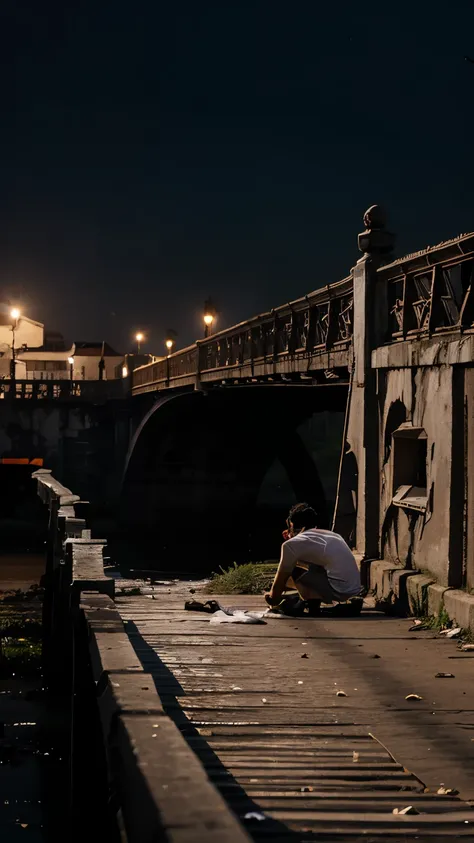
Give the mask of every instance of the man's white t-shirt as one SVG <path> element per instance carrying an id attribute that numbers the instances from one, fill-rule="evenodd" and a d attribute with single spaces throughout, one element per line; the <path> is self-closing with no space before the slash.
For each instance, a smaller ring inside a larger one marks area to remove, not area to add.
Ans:
<path id="1" fill-rule="evenodd" d="M 352 596 L 359 594 L 361 588 L 360 573 L 353 555 L 349 547 L 340 535 L 331 531 L 313 528 L 297 535 L 283 543 L 281 553 L 280 570 L 290 574 L 293 570 L 297 562 L 302 563 L 303 567 L 319 566 L 325 569 L 331 586 L 341 595 Z"/>

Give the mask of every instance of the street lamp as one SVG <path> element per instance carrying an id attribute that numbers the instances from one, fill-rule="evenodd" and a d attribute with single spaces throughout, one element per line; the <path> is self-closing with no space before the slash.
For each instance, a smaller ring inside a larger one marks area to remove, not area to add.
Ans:
<path id="1" fill-rule="evenodd" d="M 140 354 L 141 344 L 145 338 L 143 333 L 142 332 L 138 332 L 135 337 L 135 338 L 137 342 L 137 350 L 138 354 Z"/>
<path id="2" fill-rule="evenodd" d="M 216 316 L 216 310 L 214 305 L 211 299 L 207 299 L 204 305 L 204 312 L 203 319 L 205 327 L 204 332 L 205 338 L 209 337 L 211 333 L 212 326 L 215 320 Z"/>
<path id="3" fill-rule="evenodd" d="M 10 363 L 10 374 L 11 380 L 15 380 L 16 376 L 16 370 L 15 347 L 15 331 L 17 327 L 20 316 L 20 310 L 17 308 L 11 308 L 10 314 L 12 321 L 12 355 Z"/>
<path id="4" fill-rule="evenodd" d="M 68 357 L 68 361 L 70 368 L 70 381 L 73 382 L 74 364 L 74 357 Z"/>
<path id="5" fill-rule="evenodd" d="M 165 343 L 167 349 L 169 353 L 170 353 L 173 347 L 174 343 L 175 342 L 171 339 L 167 339 Z"/>

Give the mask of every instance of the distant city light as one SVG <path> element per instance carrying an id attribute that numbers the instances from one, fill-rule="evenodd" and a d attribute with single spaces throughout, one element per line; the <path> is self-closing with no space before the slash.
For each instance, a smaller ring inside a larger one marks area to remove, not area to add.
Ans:
<path id="1" fill-rule="evenodd" d="M 20 316 L 20 311 L 18 308 L 13 308 L 10 312 L 11 319 L 18 320 Z"/>

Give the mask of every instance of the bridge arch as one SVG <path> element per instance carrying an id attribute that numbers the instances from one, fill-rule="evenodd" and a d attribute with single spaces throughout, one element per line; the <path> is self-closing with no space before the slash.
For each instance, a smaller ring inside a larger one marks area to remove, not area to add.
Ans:
<path id="1" fill-rule="evenodd" d="M 278 554 L 280 525 L 289 505 L 295 498 L 308 500 L 320 511 L 323 524 L 328 522 L 328 495 L 316 463 L 299 433 L 302 423 L 320 413 L 329 413 L 332 420 L 333 471 L 336 475 L 340 444 L 336 431 L 341 430 L 347 392 L 344 386 L 316 387 L 296 384 L 266 385 L 256 384 L 170 394 L 157 401 L 138 426 L 129 450 L 121 491 L 121 521 L 129 536 L 138 537 L 142 567 L 191 570 L 215 570 L 216 566 L 246 559 L 271 558 Z M 277 459 L 284 468 L 294 495 L 276 493 L 273 506 L 263 511 L 257 504 L 262 483 Z"/>

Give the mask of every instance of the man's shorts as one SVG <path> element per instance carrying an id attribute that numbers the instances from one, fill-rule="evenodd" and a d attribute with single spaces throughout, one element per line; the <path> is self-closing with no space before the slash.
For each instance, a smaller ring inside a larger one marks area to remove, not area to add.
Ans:
<path id="1" fill-rule="evenodd" d="M 338 592 L 333 587 L 330 582 L 325 568 L 315 565 L 311 565 L 308 570 L 296 565 L 291 576 L 296 585 L 299 582 L 314 590 L 325 603 L 338 602 L 343 602 L 356 595 L 344 595 Z"/>

